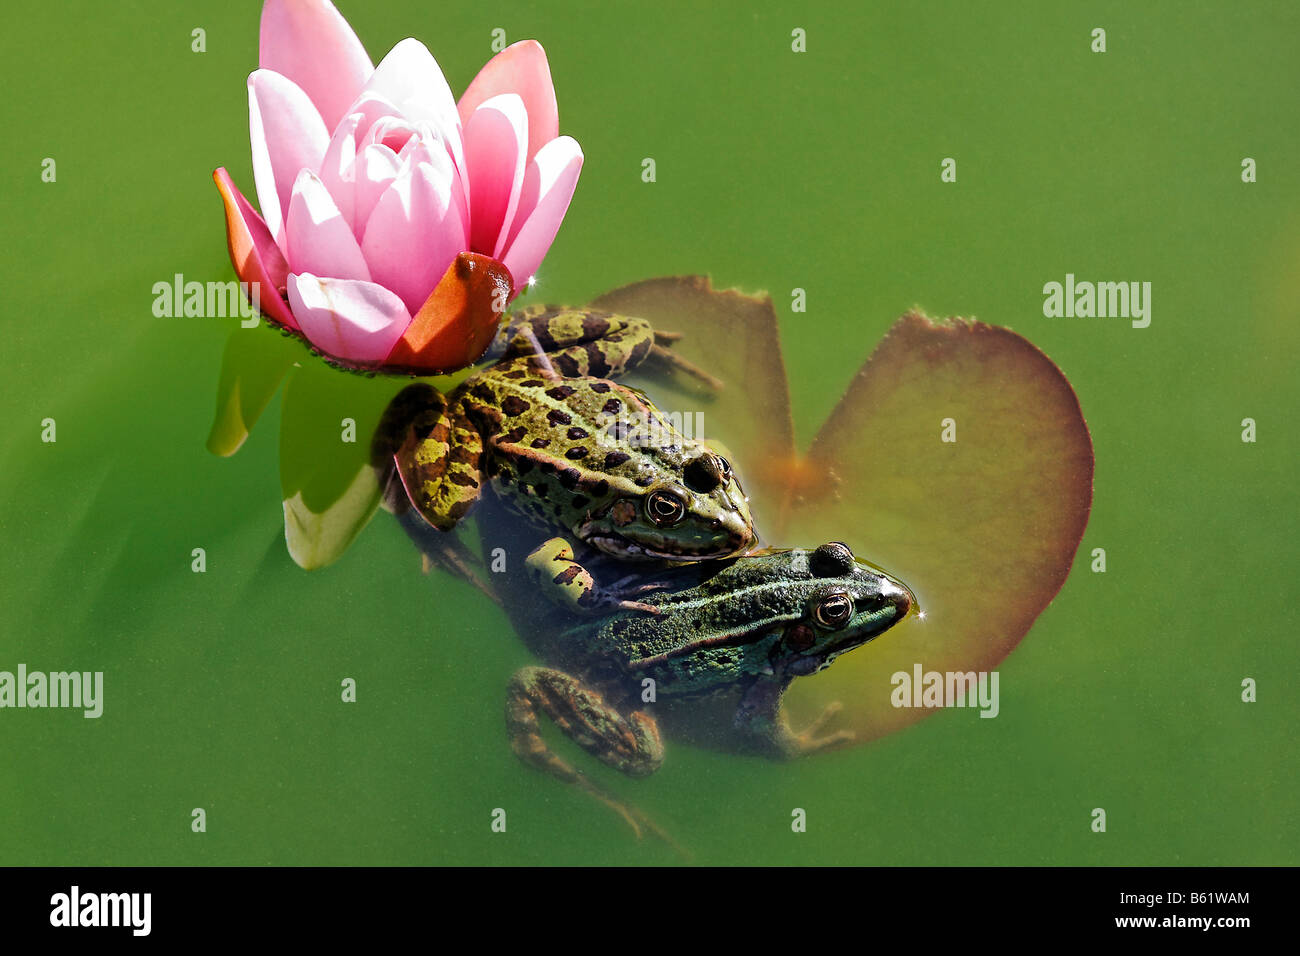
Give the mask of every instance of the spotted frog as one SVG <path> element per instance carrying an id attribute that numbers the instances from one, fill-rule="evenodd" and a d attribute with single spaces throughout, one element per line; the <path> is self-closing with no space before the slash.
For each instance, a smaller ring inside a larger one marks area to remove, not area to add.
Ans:
<path id="1" fill-rule="evenodd" d="M 878 568 L 857 559 L 846 545 L 835 541 L 812 550 L 767 550 L 728 560 L 666 571 L 642 598 L 661 613 L 621 610 L 596 618 L 562 615 L 548 619 L 527 608 L 513 609 L 521 634 L 545 664 L 519 670 L 508 685 L 506 728 L 514 751 L 526 763 L 583 788 L 619 811 L 637 829 L 648 821 L 596 785 L 545 744 L 539 729 L 543 715 L 590 754 L 631 776 L 642 777 L 658 769 L 664 758 L 660 722 L 675 735 L 736 751 L 788 759 L 850 742 L 850 732 L 820 733 L 839 705 L 833 705 L 800 734 L 790 728 L 781 709 L 781 698 L 793 679 L 828 668 L 837 657 L 871 641 L 906 617 L 916 602 L 907 587 Z"/>
<path id="2" fill-rule="evenodd" d="M 557 531 L 581 544 L 624 561 L 688 562 L 736 555 L 750 548 L 756 539 L 747 499 L 729 462 L 702 441 L 682 433 L 642 392 L 611 380 L 653 357 L 708 380 L 708 376 L 676 357 L 665 345 L 673 336 L 655 332 L 645 320 L 589 310 L 536 307 L 517 313 L 498 336 L 498 359 L 445 396 L 428 385 L 409 386 L 395 401 L 389 416 L 407 424 L 390 451 L 409 500 L 428 523 L 440 531 L 452 530 L 478 501 L 487 482 L 506 505 L 540 527 Z M 594 607 L 595 590 L 573 595 L 573 607 Z"/>

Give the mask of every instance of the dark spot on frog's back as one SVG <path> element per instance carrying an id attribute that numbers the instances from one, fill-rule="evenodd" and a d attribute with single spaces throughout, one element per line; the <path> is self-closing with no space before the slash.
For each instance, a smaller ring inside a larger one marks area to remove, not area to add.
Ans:
<path id="1" fill-rule="evenodd" d="M 609 414 L 616 414 L 622 409 L 622 404 L 620 400 L 616 398 L 611 398 L 606 402 L 602 408 L 602 412 Z"/>
<path id="2" fill-rule="evenodd" d="M 572 418 L 567 414 L 558 410 L 552 410 L 547 414 L 547 419 L 550 424 L 559 426 L 560 425 L 566 426 L 571 424 Z"/>
<path id="3" fill-rule="evenodd" d="M 514 395 L 509 395 L 501 402 L 500 407 L 507 415 L 514 416 L 520 415 L 531 407 L 529 403 L 523 399 Z"/>
<path id="4" fill-rule="evenodd" d="M 566 385 L 560 385 L 546 390 L 545 394 L 550 397 L 557 400 L 562 400 L 567 398 L 574 394 L 575 390 L 572 386 Z"/>
<path id="5" fill-rule="evenodd" d="M 478 383 L 470 388 L 470 395 L 483 401 L 490 403 L 494 401 L 496 397 L 491 388 L 485 383 Z"/>
<path id="6" fill-rule="evenodd" d="M 526 370 L 522 369 L 515 369 L 502 373 L 502 378 L 513 379 L 519 379 L 526 375 Z"/>
<path id="7" fill-rule="evenodd" d="M 531 447 L 535 449 L 542 449 L 547 447 L 550 443 L 550 439 L 546 438 L 536 438 L 531 443 Z"/>
<path id="8" fill-rule="evenodd" d="M 611 383 L 604 381 L 597 381 L 590 384 L 589 388 L 593 392 L 601 394 L 608 393 L 611 388 Z"/>
<path id="9" fill-rule="evenodd" d="M 466 487 L 478 487 L 479 483 L 472 475 L 462 472 L 453 470 L 447 473 L 446 477 L 449 482 Z"/>
<path id="10" fill-rule="evenodd" d="M 588 437 L 588 432 L 580 427 L 574 426 L 567 431 L 567 437 L 572 440 L 576 440 Z"/>
<path id="11" fill-rule="evenodd" d="M 576 446 L 569 449 L 565 452 L 565 457 L 571 460 L 580 460 L 586 457 L 589 451 L 584 447 L 580 446 Z"/>
<path id="12" fill-rule="evenodd" d="M 515 444 L 522 440 L 527 434 L 527 428 L 523 426 L 519 426 L 500 436 L 500 441 L 511 444 Z"/>
<path id="13" fill-rule="evenodd" d="M 615 451 L 607 454 L 604 464 L 605 469 L 614 468 L 628 461 L 632 457 L 628 453 L 620 451 Z"/>
<path id="14" fill-rule="evenodd" d="M 566 468 L 558 472 L 557 478 L 562 487 L 572 491 L 577 486 L 580 476 L 579 470 L 575 468 Z"/>

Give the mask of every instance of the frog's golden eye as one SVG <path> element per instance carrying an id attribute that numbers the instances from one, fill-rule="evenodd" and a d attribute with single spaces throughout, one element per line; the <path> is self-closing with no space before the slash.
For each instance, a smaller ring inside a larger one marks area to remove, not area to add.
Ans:
<path id="1" fill-rule="evenodd" d="M 686 513 L 686 505 L 678 496 L 666 491 L 655 491 L 647 497 L 645 508 L 647 516 L 653 523 L 661 527 L 670 526 L 680 521 Z"/>
<path id="2" fill-rule="evenodd" d="M 849 595 L 843 592 L 833 592 L 820 599 L 814 609 L 814 617 L 817 623 L 826 628 L 833 629 L 841 627 L 848 622 L 853 610 L 853 603 Z"/>

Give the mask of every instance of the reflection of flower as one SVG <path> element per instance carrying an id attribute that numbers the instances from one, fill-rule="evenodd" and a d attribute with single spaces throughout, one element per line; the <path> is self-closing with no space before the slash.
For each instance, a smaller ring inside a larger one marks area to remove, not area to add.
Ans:
<path id="1" fill-rule="evenodd" d="M 427 370 L 460 366 L 475 360 L 489 344 L 506 301 L 540 264 L 566 212 L 584 159 L 576 140 L 559 136 L 557 108 L 545 52 L 535 41 L 519 41 L 487 62 L 457 105 L 435 59 L 418 39 L 403 39 L 375 69 L 358 39 L 329 0 L 266 0 L 262 13 L 258 70 L 249 77 L 250 129 L 254 175 L 262 216 L 252 209 L 222 168 L 213 174 L 225 203 L 231 255 L 241 280 L 261 283 L 263 309 L 272 320 L 300 332 L 321 351 L 349 363 Z"/>

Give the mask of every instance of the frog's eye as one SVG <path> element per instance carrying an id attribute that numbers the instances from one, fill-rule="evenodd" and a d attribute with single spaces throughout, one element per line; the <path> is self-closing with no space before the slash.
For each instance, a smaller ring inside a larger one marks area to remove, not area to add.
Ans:
<path id="1" fill-rule="evenodd" d="M 841 592 L 833 592 L 820 599 L 814 609 L 814 617 L 818 624 L 826 628 L 833 629 L 841 627 L 848 622 L 853 610 L 853 603 L 848 594 Z"/>
<path id="2" fill-rule="evenodd" d="M 729 467 L 721 457 L 711 454 L 704 454 L 687 462 L 683 471 L 683 477 L 688 487 L 697 492 L 708 493 L 713 491 L 728 480 Z"/>
<path id="3" fill-rule="evenodd" d="M 722 479 L 724 483 L 730 480 L 732 476 L 732 469 L 728 460 L 721 456 L 717 456 L 717 460 L 720 468 Z"/>
<path id="4" fill-rule="evenodd" d="M 666 491 L 656 491 L 647 496 L 645 508 L 647 516 L 653 523 L 661 527 L 671 526 L 679 521 L 684 517 L 686 510 L 686 505 L 678 496 Z"/>
<path id="5" fill-rule="evenodd" d="M 809 557 L 809 567 L 813 574 L 819 577 L 843 577 L 851 574 L 855 567 L 855 559 L 849 547 L 841 542 L 831 542 L 817 548 Z"/>

